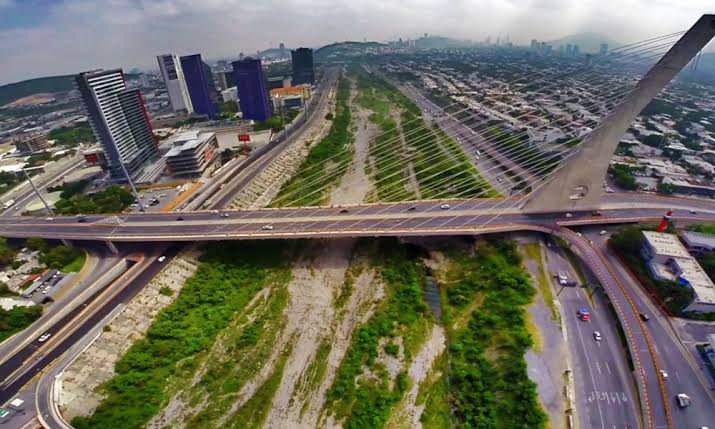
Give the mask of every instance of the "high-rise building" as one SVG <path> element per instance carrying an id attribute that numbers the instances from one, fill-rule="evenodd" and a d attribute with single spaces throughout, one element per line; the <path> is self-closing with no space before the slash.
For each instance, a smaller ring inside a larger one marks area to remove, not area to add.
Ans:
<path id="1" fill-rule="evenodd" d="M 227 77 L 227 72 L 221 71 L 214 71 L 213 76 L 216 88 L 219 92 L 224 90 L 228 88 L 231 82 L 231 78 L 230 73 Z"/>
<path id="2" fill-rule="evenodd" d="M 157 56 L 160 72 L 164 81 L 169 97 L 170 104 L 174 112 L 178 112 L 184 110 L 188 113 L 193 113 L 193 109 L 180 62 L 177 56 L 172 54 L 166 54 Z"/>
<path id="3" fill-rule="evenodd" d="M 531 39 L 531 43 L 530 46 L 532 50 L 537 50 L 538 46 L 538 43 L 536 39 Z"/>
<path id="4" fill-rule="evenodd" d="M 218 116 L 218 94 L 211 69 L 209 65 L 203 62 L 200 54 L 193 54 L 195 55 L 182 56 L 180 60 L 189 95 L 194 112 L 205 115 L 210 119 L 216 119 Z"/>
<path id="5" fill-rule="evenodd" d="M 291 51 L 292 67 L 293 72 L 292 85 L 308 84 L 310 85 L 314 84 L 314 70 L 313 53 L 312 49 L 306 48 L 298 48 L 298 49 Z"/>
<path id="6" fill-rule="evenodd" d="M 601 43 L 599 52 L 601 55 L 605 55 L 608 51 L 608 44 L 606 43 Z"/>
<path id="7" fill-rule="evenodd" d="M 241 110 L 243 119 L 250 119 L 260 121 L 266 121 L 272 116 L 272 105 L 267 87 L 267 80 L 260 59 L 247 58 L 246 59 L 233 62 L 233 73 L 234 81 L 238 89 L 239 103 Z"/>
<path id="8" fill-rule="evenodd" d="M 81 96 L 82 103 L 97 140 L 103 146 L 112 181 L 123 182 L 127 180 L 127 176 L 132 177 L 138 176 L 144 164 L 158 153 L 157 147 L 141 94 L 138 89 L 127 89 L 122 69 L 114 69 L 103 71 L 93 71 L 81 73 L 74 78 Z"/>
<path id="9" fill-rule="evenodd" d="M 580 54 L 580 50 L 579 45 L 575 44 L 573 47 L 572 55 L 577 56 Z"/>

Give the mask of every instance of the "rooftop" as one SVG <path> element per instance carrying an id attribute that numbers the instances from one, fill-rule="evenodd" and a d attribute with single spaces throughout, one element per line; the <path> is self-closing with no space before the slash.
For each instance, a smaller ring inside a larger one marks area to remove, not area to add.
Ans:
<path id="1" fill-rule="evenodd" d="M 687 258 L 691 257 L 687 250 L 679 240 L 676 235 L 649 231 L 643 231 L 643 234 L 647 242 L 653 249 L 657 255 L 682 258 Z"/>
<path id="2" fill-rule="evenodd" d="M 684 231 L 681 235 L 682 238 L 689 247 L 698 247 L 710 249 L 715 249 L 715 235 L 708 234 L 691 231 Z"/>
<path id="3" fill-rule="evenodd" d="M 686 279 L 694 291 L 696 296 L 695 299 L 700 302 L 707 303 L 715 303 L 715 285 L 704 270 L 694 258 L 690 257 L 688 258 L 677 258 L 674 260 L 681 272 L 680 277 Z"/>

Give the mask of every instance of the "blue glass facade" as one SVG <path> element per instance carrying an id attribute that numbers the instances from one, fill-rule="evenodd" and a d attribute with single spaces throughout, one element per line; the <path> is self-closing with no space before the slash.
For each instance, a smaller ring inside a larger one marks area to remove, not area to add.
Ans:
<path id="1" fill-rule="evenodd" d="M 273 110 L 269 92 L 267 86 L 267 80 L 260 59 L 251 59 L 246 59 L 233 62 L 233 76 L 234 82 L 238 89 L 239 103 L 243 119 L 249 119 L 259 121 L 266 121 L 271 117 Z"/>
<path id="2" fill-rule="evenodd" d="M 211 69 L 207 64 L 202 61 L 200 53 L 195 55 L 183 56 L 180 59 L 186 84 L 193 108 L 194 112 L 207 115 L 209 119 L 214 119 L 218 118 L 218 110 L 217 106 L 218 98 L 218 93 L 215 86 Z"/>

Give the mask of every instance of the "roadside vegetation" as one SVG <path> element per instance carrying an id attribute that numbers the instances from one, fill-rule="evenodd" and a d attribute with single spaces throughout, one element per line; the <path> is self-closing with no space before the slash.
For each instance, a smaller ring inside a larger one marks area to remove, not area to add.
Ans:
<path id="1" fill-rule="evenodd" d="M 73 191 L 64 190 L 61 199 L 56 202 L 55 206 L 58 214 L 67 215 L 109 213 L 119 213 L 123 211 L 136 201 L 132 193 L 122 187 L 114 185 L 90 195 L 85 194 L 80 191 L 71 190 Z"/>
<path id="2" fill-rule="evenodd" d="M 240 352 L 244 353 L 256 344 L 266 328 L 263 317 L 251 321 L 242 312 L 260 290 L 269 285 L 286 283 L 289 276 L 288 264 L 292 258 L 295 242 L 245 242 L 217 243 L 207 246 L 195 275 L 188 280 L 175 301 L 160 313 L 143 338 L 134 343 L 115 365 L 116 375 L 101 387 L 106 398 L 90 417 L 75 417 L 71 424 L 78 429 L 115 427 L 130 428 L 144 427 L 168 401 L 171 392 L 187 386 L 200 367 L 204 373 L 198 375 L 202 387 L 218 397 L 237 390 L 241 380 L 240 372 L 254 370 L 259 363 L 260 356 L 255 356 L 252 368 L 230 366 L 218 358 L 216 366 L 205 369 L 203 365 L 219 333 L 230 325 L 238 314 L 243 314 L 243 324 L 231 342 L 224 344 L 220 356 L 231 357 Z M 204 427 L 205 422 L 216 416 L 209 410 L 188 420 L 187 427 Z"/>
<path id="3" fill-rule="evenodd" d="M 50 245 L 45 239 L 33 237 L 26 240 L 26 246 L 32 250 L 36 250 L 40 252 L 39 258 L 39 262 L 45 265 L 49 268 L 57 269 L 63 272 L 76 272 L 80 270 L 84 264 L 86 257 L 85 252 L 79 249 L 64 245 L 65 244 Z"/>
<path id="4" fill-rule="evenodd" d="M 350 148 L 353 142 L 353 135 L 350 129 L 351 119 L 351 114 L 349 106 L 350 92 L 350 84 L 347 79 L 341 78 L 337 87 L 335 112 L 329 132 L 318 144 L 314 146 L 293 177 L 283 185 L 273 203 L 274 207 L 285 206 L 314 206 L 325 202 L 329 194 L 329 188 L 338 184 L 352 159 L 352 152 L 346 149 Z M 329 174 L 336 170 L 341 170 L 340 174 Z"/>
<path id="5" fill-rule="evenodd" d="M 18 332 L 24 329 L 41 316 L 43 311 L 41 305 L 34 305 L 29 307 L 21 306 L 16 306 L 9 310 L 6 310 L 0 307 L 0 342 L 1 342 Z"/>
<path id="6" fill-rule="evenodd" d="M 443 292 L 444 319 L 449 333 L 447 386 L 452 414 L 452 426 L 488 428 L 545 428 L 547 418 L 539 403 L 535 384 L 528 377 L 524 354 L 533 344 L 527 328 L 525 307 L 530 303 L 535 291 L 528 275 L 523 268 L 514 242 L 498 239 L 493 239 L 478 245 L 474 253 L 454 250 L 448 253 L 450 262 Z M 444 407 L 437 407 L 436 411 L 423 415 L 423 421 L 444 421 Z"/>

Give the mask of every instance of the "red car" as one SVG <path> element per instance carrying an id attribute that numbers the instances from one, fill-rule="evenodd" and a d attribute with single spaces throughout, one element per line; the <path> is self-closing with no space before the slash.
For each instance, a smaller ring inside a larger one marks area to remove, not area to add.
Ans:
<path id="1" fill-rule="evenodd" d="M 581 320 L 586 321 L 590 320 L 590 314 L 588 310 L 584 308 L 582 308 L 578 310 L 578 315 Z"/>

